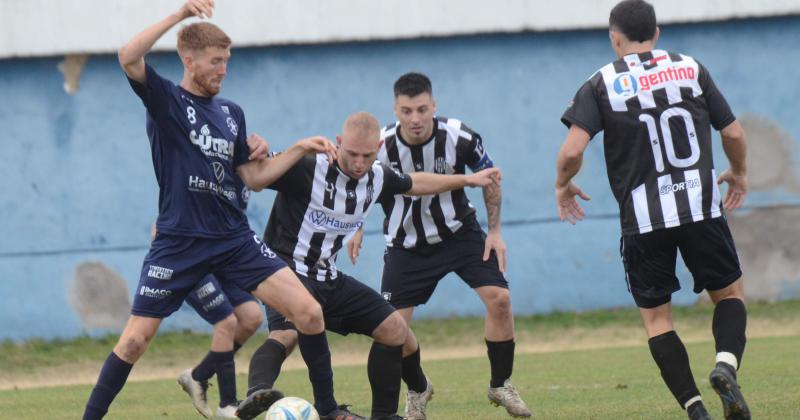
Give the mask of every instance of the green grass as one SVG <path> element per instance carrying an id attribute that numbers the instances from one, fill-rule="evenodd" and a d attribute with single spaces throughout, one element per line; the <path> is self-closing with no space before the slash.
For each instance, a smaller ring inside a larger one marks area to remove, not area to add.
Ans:
<path id="1" fill-rule="evenodd" d="M 637 310 L 627 308 L 579 313 L 569 312 L 515 318 L 518 348 L 538 344 L 556 343 L 556 351 L 578 342 L 586 348 L 614 345 L 618 348 L 565 351 L 516 355 L 514 381 L 540 419 L 685 419 L 663 383 L 649 353 Z M 756 419 L 800 418 L 797 392 L 800 387 L 800 370 L 796 349 L 800 347 L 800 300 L 769 304 L 748 304 L 748 333 L 751 337 L 740 378 Z M 413 328 L 423 345 L 424 366 L 435 385 L 436 393 L 430 408 L 431 419 L 506 419 L 503 409 L 490 407 L 484 391 L 488 380 L 488 362 L 485 357 L 432 361 L 430 356 L 437 351 L 440 357 L 459 356 L 459 351 L 471 346 L 482 354 L 483 320 L 479 318 L 453 318 L 440 320 L 414 321 Z M 82 338 L 71 340 L 0 343 L 0 389 L 34 377 L 33 384 L 63 383 L 72 376 L 82 375 L 80 381 L 93 382 L 101 364 L 116 341 L 116 335 L 98 339 Z M 75 419 L 81 416 L 91 385 L 0 390 L 0 419 Z M 138 382 L 129 382 L 112 407 L 109 419 L 200 419 L 173 379 Z M 710 332 L 713 308 L 708 304 L 675 308 L 676 330 L 686 339 L 698 383 L 713 414 L 721 419 L 719 401 L 707 385 L 706 378 L 714 360 Z M 186 332 L 160 333 L 134 372 L 176 371 L 199 361 L 209 348 L 209 335 Z M 358 413 L 368 414 L 370 396 L 365 365 L 335 368 L 338 401 L 353 404 Z M 359 360 L 365 359 L 370 343 L 366 337 L 329 335 L 333 355 L 352 354 Z M 288 394 L 311 398 L 305 369 L 284 372 L 277 385 Z M 251 340 L 239 353 L 236 364 L 242 369 L 262 339 L 261 335 Z M 238 377 L 240 396 L 244 391 L 247 377 Z M 216 398 L 216 386 L 209 395 Z"/>
<path id="2" fill-rule="evenodd" d="M 49 341 L 33 340 L 22 343 L 0 342 L 0 382 L 39 372 L 47 373 L 47 369 L 69 367 L 76 365 L 93 366 L 102 362 L 116 342 L 117 336 L 109 336 L 98 339 L 84 338 Z M 543 315 L 516 317 L 516 333 L 518 343 L 537 342 L 573 337 L 580 338 L 593 331 L 604 328 L 611 328 L 615 333 L 608 337 L 608 342 L 620 336 L 644 338 L 638 311 L 632 308 L 583 312 L 559 312 Z M 425 348 L 460 347 L 467 345 L 481 345 L 483 334 L 483 319 L 475 317 L 414 321 L 412 327 Z M 207 350 L 210 340 L 208 335 L 189 332 L 159 333 L 141 362 L 153 366 L 175 366 L 189 360 L 200 360 Z M 771 324 L 795 330 L 791 335 L 800 335 L 800 300 L 771 303 L 752 303 L 748 305 L 750 332 L 754 333 L 753 326 Z M 709 304 L 674 308 L 676 328 L 682 336 L 690 338 L 694 335 L 708 340 L 713 310 Z M 366 337 L 354 336 L 343 337 L 336 334 L 329 334 L 332 351 L 336 354 L 351 352 L 364 353 L 369 341 Z M 240 353 L 237 362 L 246 361 L 261 342 L 260 336 L 250 340 Z"/>
<path id="3" fill-rule="evenodd" d="M 517 355 L 514 382 L 540 419 L 681 419 L 686 418 L 663 384 L 646 346 L 609 349 Z M 800 418 L 800 404 L 797 399 L 797 391 L 800 387 L 800 366 L 797 358 L 800 336 L 753 339 L 749 341 L 746 356 L 739 377 L 755 419 L 779 419 Z M 435 397 L 428 408 L 431 419 L 507 419 L 503 411 L 488 404 L 485 395 L 489 364 L 484 358 L 426 362 L 425 368 L 435 385 Z M 200 419 L 191 407 L 189 401 L 173 380 L 129 383 L 112 406 L 108 419 Z M 72 386 L 8 391 L 0 391 L 0 405 L 3 419 L 79 419 L 91 386 Z M 368 414 L 370 396 L 365 366 L 335 368 L 337 397 L 340 402 L 353 404 L 357 412 Z M 688 348 L 700 389 L 711 412 L 721 419 L 719 400 L 707 384 L 706 377 L 713 363 L 713 343 L 689 343 Z M 288 394 L 311 398 L 305 370 L 284 372 L 276 385 Z M 239 376 L 239 392 L 243 393 L 246 377 Z M 215 399 L 216 387 L 208 394 Z"/>

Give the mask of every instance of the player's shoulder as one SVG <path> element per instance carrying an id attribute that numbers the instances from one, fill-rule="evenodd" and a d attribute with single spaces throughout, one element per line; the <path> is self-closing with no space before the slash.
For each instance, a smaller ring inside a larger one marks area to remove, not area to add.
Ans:
<path id="1" fill-rule="evenodd" d="M 439 131 L 444 132 L 445 136 L 444 137 L 449 141 L 456 142 L 460 139 L 472 140 L 476 137 L 480 137 L 478 133 L 477 133 L 460 119 L 456 118 L 440 116 L 435 116 L 436 124 L 435 129 Z"/>
<path id="2" fill-rule="evenodd" d="M 240 116 L 244 116 L 244 111 L 238 104 L 231 100 L 223 97 L 215 96 L 213 103 L 218 109 L 222 113 L 231 115 Z"/>
<path id="3" fill-rule="evenodd" d="M 383 127 L 380 132 L 380 139 L 385 141 L 387 139 L 391 137 L 396 136 L 399 125 L 399 120 L 392 123 Z"/>

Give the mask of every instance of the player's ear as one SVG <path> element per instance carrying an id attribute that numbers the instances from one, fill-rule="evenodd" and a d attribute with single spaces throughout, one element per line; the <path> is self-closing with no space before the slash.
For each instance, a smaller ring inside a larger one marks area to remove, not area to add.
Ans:
<path id="1" fill-rule="evenodd" d="M 342 142 L 342 139 L 340 135 L 337 135 L 336 137 L 337 145 L 341 146 Z"/>
<path id="2" fill-rule="evenodd" d="M 660 29 L 661 28 L 657 27 L 656 28 L 652 41 L 654 44 L 658 41 L 660 34 Z"/>
<path id="3" fill-rule="evenodd" d="M 379 150 L 382 146 L 384 142 L 384 140 L 379 140 L 378 144 L 378 148 Z"/>

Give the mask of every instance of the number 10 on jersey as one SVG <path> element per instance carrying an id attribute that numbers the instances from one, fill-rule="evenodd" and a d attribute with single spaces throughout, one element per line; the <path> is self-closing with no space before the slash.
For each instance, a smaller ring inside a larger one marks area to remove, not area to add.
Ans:
<path id="1" fill-rule="evenodd" d="M 652 149 L 657 172 L 661 173 L 665 171 L 665 166 L 660 144 L 664 143 L 664 148 L 669 162 L 673 167 L 684 168 L 694 165 L 700 159 L 700 149 L 692 117 L 688 111 L 679 107 L 672 107 L 663 111 L 659 118 L 659 122 L 664 141 L 659 141 L 659 137 L 655 118 L 648 114 L 641 114 L 638 119 L 645 123 L 647 128 Z M 678 158 L 676 154 L 673 139 L 673 134 L 669 122 L 672 117 L 682 118 L 684 122 L 684 126 L 686 130 L 685 137 L 689 142 L 691 153 L 687 158 Z"/>

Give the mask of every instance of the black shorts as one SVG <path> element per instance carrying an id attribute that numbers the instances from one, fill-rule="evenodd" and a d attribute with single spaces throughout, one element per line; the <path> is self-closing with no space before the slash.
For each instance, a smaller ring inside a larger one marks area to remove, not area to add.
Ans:
<path id="1" fill-rule="evenodd" d="M 426 303 L 433 293 L 439 281 L 449 273 L 454 272 L 473 289 L 491 285 L 508 288 L 508 283 L 500 270 L 496 254 L 493 250 L 488 261 L 483 261 L 483 257 L 486 235 L 473 218 L 471 222 L 466 222 L 452 237 L 441 242 L 421 249 L 408 249 L 388 247 L 384 256 L 385 261 L 382 279 L 381 290 L 383 297 L 397 308 L 413 307 Z"/>
<path id="2" fill-rule="evenodd" d="M 373 331 L 396 310 L 378 294 L 375 290 L 346 274 L 339 272 L 336 280 L 326 281 L 319 281 L 298 275 L 298 277 L 314 298 L 320 303 L 323 313 L 326 329 L 344 335 L 355 333 L 371 336 Z M 276 330 L 295 329 L 294 325 L 284 316 L 267 306 L 268 327 L 271 331 Z"/>
<path id="3" fill-rule="evenodd" d="M 678 249 L 694 280 L 694 292 L 699 293 L 704 289 L 713 291 L 725 288 L 740 278 L 742 273 L 734 242 L 725 218 L 719 217 L 712 219 L 691 223 L 672 228 L 656 230 L 648 233 L 622 236 L 620 250 L 625 269 L 628 288 L 632 294 L 637 305 L 642 308 L 652 308 L 670 302 L 672 293 L 680 289 L 680 285 L 675 273 L 675 267 Z"/>

